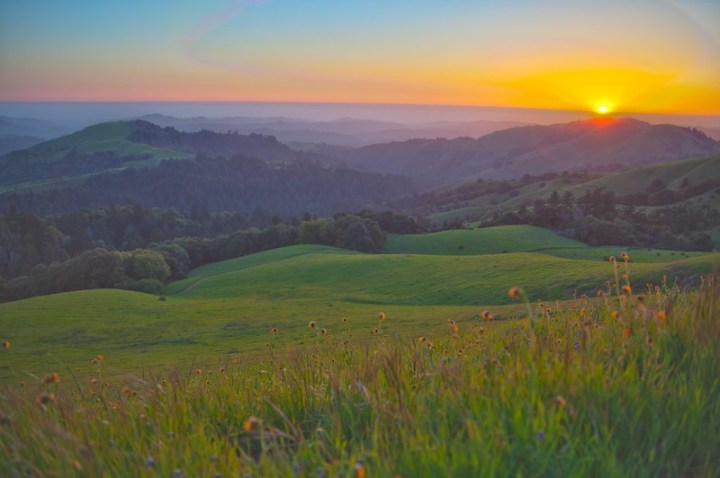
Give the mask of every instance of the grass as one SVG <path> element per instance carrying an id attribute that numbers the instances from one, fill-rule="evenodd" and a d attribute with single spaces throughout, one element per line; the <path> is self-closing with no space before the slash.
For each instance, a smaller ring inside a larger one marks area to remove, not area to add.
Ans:
<path id="1" fill-rule="evenodd" d="M 577 300 L 564 311 L 542 303 L 515 304 L 527 311 L 523 320 L 489 322 L 476 316 L 460 318 L 452 325 L 439 317 L 414 325 L 411 336 L 397 333 L 398 314 L 388 308 L 386 321 L 360 315 L 328 325 L 318 314 L 307 316 L 297 329 L 280 326 L 275 335 L 264 325 L 265 352 L 220 364 L 177 369 L 174 373 L 131 375 L 118 382 L 105 380 L 113 352 L 105 351 L 105 360 L 83 364 L 89 373 L 77 382 L 60 369 L 59 384 L 51 377 L 27 377 L 25 386 L 6 385 L 0 401 L 0 475 L 10 476 L 410 476 L 717 476 L 720 435 L 710 431 L 720 429 L 720 377 L 717 373 L 720 335 L 720 289 L 716 278 L 707 277 L 699 291 L 682 292 L 674 288 L 653 288 L 640 299 L 624 294 Z M 0 352 L 6 357 L 25 345 L 14 343 Z M 507 297 L 500 284 L 494 286 L 497 303 Z M 211 291 L 203 282 L 191 292 L 201 295 Z M 306 328 L 307 319 L 318 319 L 319 327 Z M 208 280 L 235 272 L 209 274 Z M 285 261 L 312 258 L 308 253 Z M 343 259 L 367 256 L 335 254 Z M 130 308 L 125 329 L 133 322 Z M 245 267 L 245 274 L 262 267 Z M 329 325 L 329 334 L 317 332 Z"/>
<path id="2" fill-rule="evenodd" d="M 464 256 L 421 254 L 364 254 L 325 246 L 301 245 L 267 251 L 194 269 L 189 278 L 169 285 L 165 302 L 151 295 L 115 290 L 78 291 L 0 304 L 0 332 L 17 345 L 0 365 L 0 380 L 12 383 L 47 372 L 49 367 L 71 371 L 81 377 L 87 374 L 87 361 L 98 353 L 107 356 L 107 376 L 118 377 L 128 373 L 140 375 L 149 368 L 159 370 L 196 364 L 215 364 L 263 353 L 269 329 L 275 326 L 289 332 L 302 331 L 309 320 L 315 320 L 334 330 L 344 317 L 352 317 L 357 325 L 370 329 L 379 308 L 395 317 L 386 331 L 404 337 L 418 330 L 430 330 L 448 319 L 467 321 L 489 307 L 499 320 L 517 318 L 524 310 L 498 291 L 522 282 L 532 300 L 567 300 L 583 293 L 591 294 L 614 277 L 603 258 L 612 251 L 585 247 L 546 250 L 542 253 L 521 252 Z M 637 283 L 661 283 L 664 275 L 686 277 L 710 272 L 720 255 L 698 255 L 694 257 L 649 254 L 645 258 L 633 251 L 633 274 Z M 520 227 L 495 230 L 498 247 L 533 248 L 533 244 L 523 242 L 529 228 L 541 245 L 559 245 L 552 234 L 541 229 Z M 454 235 L 429 235 L 436 243 L 437 252 L 452 251 Z M 469 235 L 463 239 L 486 237 L 490 230 L 452 231 Z M 584 257 L 561 258 L 562 254 L 580 254 Z M 282 344 L 290 340 L 291 334 L 277 340 Z M 410 251 L 414 238 L 405 238 Z M 416 237 L 425 248 L 427 238 Z M 482 248 L 465 241 L 468 248 Z M 513 235 L 519 238 L 514 244 L 509 238 Z"/>

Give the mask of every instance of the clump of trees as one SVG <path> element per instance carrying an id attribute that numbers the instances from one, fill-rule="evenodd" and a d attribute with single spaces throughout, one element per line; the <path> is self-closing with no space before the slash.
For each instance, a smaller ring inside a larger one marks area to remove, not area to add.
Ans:
<path id="1" fill-rule="evenodd" d="M 592 245 L 623 245 L 639 247 L 650 247 L 688 251 L 713 251 L 713 243 L 711 237 L 702 231 L 706 230 L 720 223 L 720 212 L 711 207 L 691 208 L 684 206 L 673 206 L 646 211 L 637 209 L 634 205 L 620 205 L 614 193 L 601 188 L 586 191 L 584 195 L 576 199 L 570 191 L 561 196 L 556 191 L 546 198 L 538 198 L 529 206 L 524 204 L 519 209 L 495 214 L 486 225 L 519 224 L 530 224 L 545 227 L 553 228 L 564 234 Z"/>
<path id="2" fill-rule="evenodd" d="M 156 210 L 133 206 L 98 210 L 90 210 L 63 216 L 43 218 L 15 211 L 0 218 L 0 299 L 15 300 L 37 295 L 95 288 L 120 288 L 159 294 L 167 281 L 185 278 L 191 269 L 210 263 L 276 248 L 300 243 L 321 244 L 367 252 L 381 252 L 384 246 L 386 236 L 381 223 L 395 231 L 416 230 L 419 226 L 413 219 L 388 212 L 362 211 L 358 214 L 340 213 L 328 218 L 314 219 L 306 213 L 301 221 L 292 219 L 290 224 L 280 222 L 260 228 L 250 227 L 227 234 L 215 234 L 208 237 L 181 234 L 187 231 L 203 231 L 207 233 L 224 229 L 213 225 L 216 219 L 225 215 L 211 216 L 205 221 L 194 220 L 171 210 Z M 241 215 L 237 224 L 244 224 Z"/>

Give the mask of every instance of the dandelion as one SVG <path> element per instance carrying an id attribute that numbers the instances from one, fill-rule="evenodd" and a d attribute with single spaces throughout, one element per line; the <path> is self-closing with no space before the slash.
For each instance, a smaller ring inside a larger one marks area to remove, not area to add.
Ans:
<path id="1" fill-rule="evenodd" d="M 422 336 L 418 338 L 418 343 L 424 343 L 426 340 L 427 339 L 423 336 Z"/>
<path id="2" fill-rule="evenodd" d="M 379 312 L 378 317 L 379 320 L 382 321 L 386 320 L 386 314 L 383 312 Z"/>
<path id="3" fill-rule="evenodd" d="M 4 340 L 2 343 L 2 347 L 6 349 L 8 349 L 10 348 L 10 344 L 9 340 Z"/>
<path id="4" fill-rule="evenodd" d="M 310 329 L 314 329 L 318 326 L 317 325 L 316 321 L 313 320 L 308 323 L 308 328 Z"/>
<path id="5" fill-rule="evenodd" d="M 260 425 L 260 421 L 257 417 L 253 416 L 249 416 L 244 422 L 243 425 L 243 429 L 245 432 L 249 432 L 253 431 L 256 427 Z"/>
<path id="6" fill-rule="evenodd" d="M 520 289 L 517 287 L 511 287 L 508 291 L 508 296 L 511 298 L 519 298 L 520 296 Z"/>
<path id="7" fill-rule="evenodd" d="M 273 334 L 277 334 L 279 331 L 280 330 L 276 327 L 274 327 L 271 329 L 271 333 Z"/>

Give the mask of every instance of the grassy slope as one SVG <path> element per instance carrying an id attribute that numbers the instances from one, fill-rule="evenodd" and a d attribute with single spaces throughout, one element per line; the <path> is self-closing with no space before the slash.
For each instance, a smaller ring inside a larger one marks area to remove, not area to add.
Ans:
<path id="1" fill-rule="evenodd" d="M 462 256 L 419 254 L 363 254 L 322 246 L 300 245 L 268 251 L 199 268 L 188 279 L 169 285 L 167 301 L 158 301 L 156 297 L 132 292 L 111 290 L 84 291 L 41 297 L 0 305 L 0 329 L 13 343 L 12 358 L 6 367 L 0 363 L 0 376 L 16 378 L 69 364 L 82 374 L 88 359 L 99 353 L 107 355 L 109 370 L 139 373 L 140 367 L 159 367 L 171 364 L 229 360 L 237 356 L 262 352 L 269 338 L 268 329 L 274 326 L 297 335 L 311 319 L 332 330 L 339 329 L 342 317 L 351 317 L 353 326 L 368 332 L 377 323 L 375 316 L 382 309 L 391 317 L 386 326 L 388 332 L 404 334 L 441 327 L 446 319 L 473 320 L 484 305 L 499 304 L 490 308 L 499 317 L 512 317 L 523 312 L 504 295 L 508 287 L 521 284 L 534 300 L 572 297 L 575 290 L 590 291 L 612 278 L 612 268 L 602 258 L 609 251 L 585 247 L 549 248 L 544 254 L 523 252 Z M 682 258 L 668 254 L 649 254 L 646 262 L 632 264 L 633 280 L 659 282 L 664 274 L 685 274 L 710 270 L 720 254 Z M 525 242 L 521 235 L 515 242 L 508 238 L 526 227 L 490 230 L 499 239 L 496 245 L 520 251 L 542 244 L 548 247 L 572 244 L 554 239 L 552 233 L 540 229 L 532 231 L 539 243 Z M 439 250 L 457 251 L 450 240 L 442 234 L 431 236 Z M 586 260 L 560 258 L 549 254 L 559 255 L 581 253 Z M 450 232 L 468 233 L 487 237 L 488 230 Z M 674 260 L 672 264 L 649 261 Z"/>
<path id="2" fill-rule="evenodd" d="M 72 134 L 41 143 L 28 149 L 26 160 L 41 168 L 43 164 L 62 160 L 69 151 L 76 150 L 82 154 L 89 154 L 105 152 L 114 152 L 118 157 L 141 156 L 146 156 L 147 159 L 136 161 L 127 161 L 124 167 L 138 167 L 151 165 L 163 159 L 174 158 L 189 158 L 193 156 L 188 153 L 157 148 L 149 145 L 133 142 L 126 139 L 131 132 L 127 122 L 117 121 L 94 125 Z M 34 190 L 52 187 L 72 185 L 81 179 L 89 177 L 98 173 L 92 173 L 78 177 L 62 178 L 36 181 L 0 187 L 0 193 L 19 190 Z M 0 157 L 0 161 L 9 159 Z"/>
<path id="3" fill-rule="evenodd" d="M 697 184 L 707 179 L 720 177 L 720 156 L 703 158 L 674 161 L 606 175 L 579 185 L 568 185 L 561 179 L 545 182 L 540 186 L 536 184 L 520 188 L 516 196 L 492 194 L 467 201 L 467 205 L 456 209 L 440 212 L 430 216 L 437 223 L 445 220 L 464 219 L 466 215 L 490 214 L 495 210 L 517 209 L 523 202 L 531 202 L 537 198 L 546 198 L 555 190 L 561 195 L 569 190 L 578 198 L 590 189 L 603 188 L 621 194 L 645 190 L 654 180 L 661 179 L 672 189 L 678 189 L 683 178 L 687 177 L 691 184 Z M 715 208 L 720 207 L 720 196 L 711 191 L 681 203 L 692 207 L 710 206 Z"/>
<path id="4" fill-rule="evenodd" d="M 665 311 L 669 296 L 662 292 L 647 296 L 645 301 L 609 298 L 607 305 L 581 302 L 565 311 L 543 313 L 529 320 L 475 324 L 463 322 L 455 332 L 445 325 L 443 332 L 417 326 L 411 339 L 388 335 L 368 337 L 363 330 L 335 330 L 327 335 L 281 329 L 280 336 L 293 336 L 297 347 L 273 347 L 272 352 L 236 363 L 202 368 L 194 372 L 126 377 L 115 383 L 104 384 L 113 356 L 100 365 L 83 364 L 92 373 L 75 384 L 62 368 L 59 383 L 40 384 L 29 376 L 24 387 L 13 384 L 1 388 L 0 476 L 339 476 L 400 476 L 423 477 L 452 476 L 619 476 L 717 476 L 720 420 L 720 378 L 717 374 L 720 308 L 718 283 L 706 282 L 701 292 L 671 293 L 673 307 Z M 417 339 L 420 334 L 433 340 L 433 347 Z M 15 351 L 0 349 L 0 358 Z"/>

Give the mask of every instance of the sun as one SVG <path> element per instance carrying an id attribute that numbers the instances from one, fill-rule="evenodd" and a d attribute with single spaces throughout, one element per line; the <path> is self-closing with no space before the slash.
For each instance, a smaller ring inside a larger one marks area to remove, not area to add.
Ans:
<path id="1" fill-rule="evenodd" d="M 597 106 L 596 111 L 599 114 L 604 115 L 608 113 L 609 111 L 609 107 L 606 105 L 602 104 Z"/>

